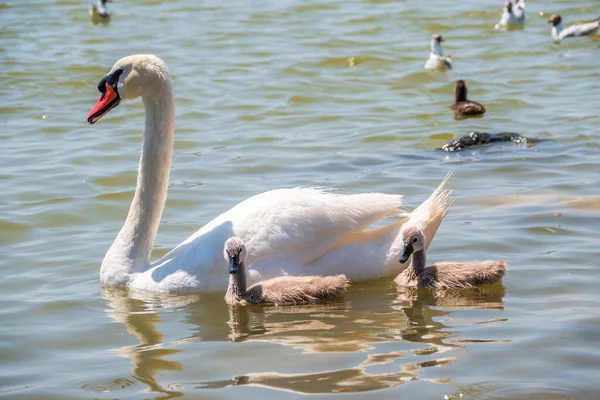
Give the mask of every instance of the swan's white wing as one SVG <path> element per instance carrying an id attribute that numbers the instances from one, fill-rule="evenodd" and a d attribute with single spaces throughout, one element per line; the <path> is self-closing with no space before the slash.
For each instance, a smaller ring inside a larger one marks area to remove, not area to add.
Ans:
<path id="1" fill-rule="evenodd" d="M 453 192 L 446 187 L 451 175 L 449 172 L 436 190 L 431 194 L 429 198 L 419 205 L 410 215 L 405 224 L 415 224 L 423 231 L 426 241 L 426 249 L 430 245 L 442 221 L 447 214 L 452 201 L 449 196 Z"/>
<path id="2" fill-rule="evenodd" d="M 269 191 L 252 197 L 238 204 L 203 227 L 162 258 L 154 263 L 151 268 L 136 279 L 135 286 L 155 290 L 176 290 L 187 287 L 206 289 L 223 287 L 227 282 L 227 266 L 223 256 L 223 247 L 226 239 L 237 235 L 245 242 L 248 253 L 246 261 L 251 268 L 272 270 L 286 266 L 307 264 L 331 249 L 335 244 L 347 236 L 365 229 L 378 220 L 403 214 L 400 209 L 402 196 L 373 193 L 346 195 L 337 194 L 314 188 L 294 188 Z"/>
<path id="3" fill-rule="evenodd" d="M 274 190 L 253 197 L 234 207 L 223 216 L 232 222 L 234 233 L 245 240 L 247 248 L 254 258 L 280 256 L 289 263 L 307 263 L 318 257 L 344 237 L 355 232 L 364 230 L 377 221 L 385 218 L 400 215 L 401 196 L 373 193 L 346 195 L 337 194 L 314 188 L 294 188 Z"/>

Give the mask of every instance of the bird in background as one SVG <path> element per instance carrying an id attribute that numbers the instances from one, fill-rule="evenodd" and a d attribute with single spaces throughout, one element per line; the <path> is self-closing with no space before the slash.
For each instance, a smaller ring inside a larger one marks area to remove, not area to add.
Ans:
<path id="1" fill-rule="evenodd" d="M 566 28 L 563 27 L 562 22 L 562 17 L 558 14 L 553 14 L 547 22 L 552 24 L 552 29 L 551 33 L 553 38 L 556 40 L 561 40 L 565 38 L 572 37 L 584 36 L 592 34 L 598 30 L 600 26 L 600 17 L 590 22 L 582 24 L 573 24 Z"/>
<path id="2" fill-rule="evenodd" d="M 441 44 L 444 40 L 442 36 L 436 33 L 432 35 L 430 46 L 430 53 L 429 58 L 426 62 L 424 66 L 425 69 L 436 70 L 443 70 L 452 69 L 452 65 L 451 56 L 444 56 Z"/>
<path id="3" fill-rule="evenodd" d="M 466 116 L 481 115 L 485 113 L 486 111 L 485 107 L 480 103 L 473 101 L 467 99 L 467 88 L 465 82 L 462 80 L 457 80 L 454 91 L 455 97 L 455 101 L 449 108 L 454 111 L 456 116 Z"/>
<path id="4" fill-rule="evenodd" d="M 525 0 L 520 0 L 516 2 L 514 7 L 511 0 L 506 0 L 505 4 L 503 8 L 503 14 L 498 24 L 498 27 L 509 27 L 520 26 L 524 24 L 525 20 Z"/>
<path id="5" fill-rule="evenodd" d="M 100 22 L 102 21 L 107 22 L 110 18 L 110 14 L 106 7 L 106 2 L 112 2 L 112 0 L 98 0 L 90 5 L 89 13 L 93 21 Z"/>

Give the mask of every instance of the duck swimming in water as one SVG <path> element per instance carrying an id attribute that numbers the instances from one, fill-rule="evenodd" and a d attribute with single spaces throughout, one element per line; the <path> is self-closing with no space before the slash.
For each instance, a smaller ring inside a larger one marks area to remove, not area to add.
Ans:
<path id="1" fill-rule="evenodd" d="M 444 56 L 441 44 L 444 40 L 440 34 L 433 34 L 430 45 L 430 55 L 424 66 L 425 69 L 436 70 L 436 69 L 441 70 L 452 69 L 451 56 Z"/>
<path id="2" fill-rule="evenodd" d="M 480 284 L 496 282 L 503 277 L 507 265 L 505 261 L 455 262 L 440 262 L 426 266 L 426 245 L 425 234 L 420 221 L 425 221 L 432 215 L 437 215 L 443 219 L 448 212 L 451 202 L 450 198 L 451 190 L 438 188 L 427 200 L 412 213 L 409 222 L 403 225 L 400 235 L 403 248 L 400 263 L 403 264 L 410 260 L 409 266 L 395 278 L 395 282 L 398 286 L 446 289 L 469 288 Z"/>
<path id="3" fill-rule="evenodd" d="M 518 26 L 523 25 L 525 21 L 525 0 L 517 1 L 513 7 L 511 0 L 507 0 L 503 9 L 503 14 L 499 23 L 498 24 L 499 27 L 503 27 Z"/>
<path id="4" fill-rule="evenodd" d="M 468 100 L 467 97 L 467 88 L 465 82 L 462 80 L 458 80 L 455 87 L 454 91 L 455 97 L 455 101 L 449 108 L 454 111 L 456 115 L 462 116 L 481 115 L 485 113 L 486 111 L 485 107 L 481 104 L 477 102 Z"/>
<path id="5" fill-rule="evenodd" d="M 112 2 L 112 0 L 97 0 L 96 3 L 92 3 L 89 12 L 90 15 L 94 21 L 108 21 L 110 18 L 110 14 L 106 7 L 106 2 Z"/>
<path id="6" fill-rule="evenodd" d="M 553 24 L 552 31 L 552 35 L 554 39 L 559 40 L 570 37 L 574 37 L 590 35 L 598 30 L 600 26 L 600 17 L 595 20 L 584 24 L 573 24 L 566 28 L 563 28 L 562 23 L 562 17 L 557 14 L 553 14 L 547 22 Z"/>
<path id="7" fill-rule="evenodd" d="M 345 275 L 325 276 L 307 276 L 295 277 L 287 276 L 274 278 L 257 283 L 247 288 L 247 274 L 245 262 L 247 251 L 243 241 L 237 237 L 232 237 L 225 242 L 224 251 L 224 257 L 229 264 L 229 285 L 225 297 L 227 304 L 234 305 L 240 305 L 270 303 L 300 303 L 335 298 L 341 296 L 346 290 L 349 284 Z"/>

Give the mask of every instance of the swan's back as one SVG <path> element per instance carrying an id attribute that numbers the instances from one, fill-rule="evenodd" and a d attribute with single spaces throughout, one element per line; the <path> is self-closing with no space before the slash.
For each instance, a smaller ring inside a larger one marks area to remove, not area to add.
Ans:
<path id="1" fill-rule="evenodd" d="M 345 275 L 329 276 L 283 277 L 275 278 L 255 284 L 248 289 L 245 297 L 247 302 L 252 304 L 265 303 L 297 303 L 335 298 L 341 296 L 346 290 L 349 284 Z"/>
<path id="2" fill-rule="evenodd" d="M 486 260 L 488 261 L 464 262 L 442 262 L 436 263 L 427 267 L 420 276 L 418 286 L 423 287 L 429 287 L 442 289 L 465 288 L 476 286 L 482 284 L 495 282 L 501 279 L 505 274 L 507 267 L 507 263 L 503 260 Z"/>

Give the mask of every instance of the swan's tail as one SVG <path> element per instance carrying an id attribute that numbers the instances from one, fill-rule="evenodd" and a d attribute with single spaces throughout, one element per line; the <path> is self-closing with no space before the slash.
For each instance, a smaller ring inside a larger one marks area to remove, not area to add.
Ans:
<path id="1" fill-rule="evenodd" d="M 404 246 L 399 239 L 404 224 L 417 224 L 424 233 L 427 247 L 428 247 L 447 212 L 451 203 L 449 196 L 451 192 L 447 187 L 450 174 L 448 174 L 431 196 L 412 212 L 408 217 L 380 228 L 366 231 L 357 232 L 342 239 L 331 249 L 321 256 L 313 261 L 312 265 L 319 274 L 333 274 L 338 271 L 340 265 L 346 265 L 345 273 L 350 280 L 359 281 L 396 275 L 402 271 L 405 266 L 398 262 Z"/>

